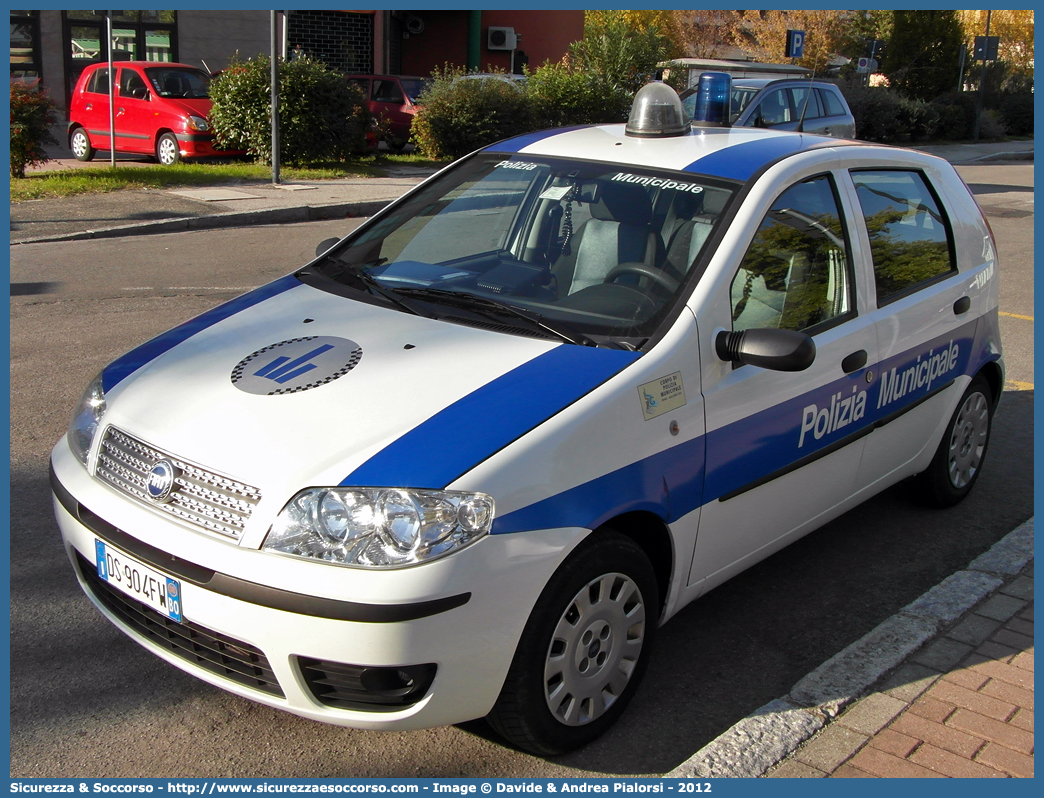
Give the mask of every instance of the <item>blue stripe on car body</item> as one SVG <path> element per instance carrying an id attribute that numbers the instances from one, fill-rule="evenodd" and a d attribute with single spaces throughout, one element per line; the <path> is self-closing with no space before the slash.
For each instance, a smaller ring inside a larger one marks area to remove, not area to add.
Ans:
<path id="1" fill-rule="evenodd" d="M 197 333 L 210 327 L 231 316 L 301 284 L 295 275 L 287 275 L 208 311 L 148 341 L 123 355 L 105 367 L 102 374 L 103 389 L 107 392 L 131 374 Z"/>
<path id="2" fill-rule="evenodd" d="M 548 130 L 539 131 L 514 137 L 491 145 L 484 150 L 488 152 L 497 152 L 516 153 L 531 145 L 557 135 L 575 130 L 581 129 L 588 126 L 580 125 Z"/>
<path id="3" fill-rule="evenodd" d="M 801 134 L 780 134 L 782 135 L 761 138 L 721 149 L 704 156 L 683 168 L 683 171 L 742 181 L 747 181 L 760 169 L 771 162 L 806 149 L 810 149 L 820 143 L 819 139 L 811 140 Z"/>
<path id="4" fill-rule="evenodd" d="M 500 450 L 578 400 L 637 360 L 641 353 L 563 344 L 540 355 L 495 379 L 440 411 L 380 451 L 341 481 L 342 486 L 366 487 L 391 486 L 437 489 L 443 488 Z"/>
<path id="5" fill-rule="evenodd" d="M 997 359 L 997 354 L 975 347 L 975 321 L 915 349 L 908 350 L 872 367 L 879 375 L 873 386 L 867 387 L 866 412 L 857 423 L 842 426 L 816 440 L 813 434 L 799 447 L 803 413 L 808 406 L 829 407 L 833 396 L 841 393 L 843 399 L 865 378 L 862 370 L 699 437 L 497 518 L 491 533 L 504 534 L 537 529 L 575 526 L 590 529 L 624 512 L 647 510 L 669 523 L 702 506 L 780 472 L 796 462 L 815 455 L 893 415 L 903 411 L 961 375 L 975 375 L 988 361 Z M 903 374 L 956 345 L 958 351 L 953 366 L 934 383 L 911 387 L 896 398 L 895 378 L 901 381 Z"/>

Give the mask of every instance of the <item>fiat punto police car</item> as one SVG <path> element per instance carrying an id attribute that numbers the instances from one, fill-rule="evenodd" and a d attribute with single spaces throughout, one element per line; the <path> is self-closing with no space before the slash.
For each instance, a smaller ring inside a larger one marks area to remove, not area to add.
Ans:
<path id="1" fill-rule="evenodd" d="M 307 266 L 166 332 L 114 361 L 91 383 L 51 461 L 56 516 L 82 588 L 108 619 L 150 651 L 213 685 L 317 721 L 368 729 L 416 729 L 486 717 L 509 741 L 540 754 L 559 753 L 592 740 L 620 715 L 640 680 L 657 627 L 708 590 L 891 485 L 914 476 L 923 499 L 943 507 L 963 499 L 980 475 L 1003 379 L 995 241 L 970 192 L 949 164 L 927 154 L 803 134 L 697 124 L 691 128 L 672 89 L 653 83 L 639 94 L 628 124 L 531 133 L 484 148 L 443 170 L 337 242 L 326 242 Z"/>

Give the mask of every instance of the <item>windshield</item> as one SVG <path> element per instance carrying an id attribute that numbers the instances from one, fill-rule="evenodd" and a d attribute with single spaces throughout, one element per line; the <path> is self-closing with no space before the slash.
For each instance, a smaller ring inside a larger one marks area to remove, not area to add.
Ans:
<path id="1" fill-rule="evenodd" d="M 733 186 L 690 174 L 525 155 L 482 155 L 469 159 L 330 252 L 316 266 L 319 273 L 354 288 L 366 286 L 405 309 L 467 322 L 461 311 L 469 307 L 488 322 L 500 313 L 514 326 L 536 318 L 540 323 L 529 334 L 548 334 L 550 329 L 572 343 L 602 343 L 606 338 L 641 339 L 650 336 L 678 298 L 694 264 L 732 196 Z"/>
<path id="2" fill-rule="evenodd" d="M 400 78 L 400 83 L 404 91 L 411 102 L 416 103 L 419 96 L 431 84 L 431 80 L 421 79 L 412 79 Z"/>
<path id="3" fill-rule="evenodd" d="M 150 82 L 153 93 L 161 97 L 170 98 L 203 99 L 209 98 L 209 87 L 210 79 L 208 75 L 200 70 L 192 68 L 154 67 L 145 68 L 145 72 Z"/>

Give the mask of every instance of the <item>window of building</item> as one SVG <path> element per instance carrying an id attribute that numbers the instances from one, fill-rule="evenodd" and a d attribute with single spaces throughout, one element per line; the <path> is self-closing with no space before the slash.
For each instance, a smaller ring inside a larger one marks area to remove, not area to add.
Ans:
<path id="1" fill-rule="evenodd" d="M 956 267 L 950 244 L 951 238 L 948 221 L 922 175 L 913 171 L 854 171 L 852 175 L 868 232 L 873 260 L 878 305 L 897 299 L 954 271 Z"/>
<path id="2" fill-rule="evenodd" d="M 177 12 L 172 10 L 134 11 L 112 11 L 112 53 L 114 61 L 139 60 L 161 62 L 177 61 Z M 103 11 L 63 11 L 63 29 L 66 57 L 67 97 L 70 93 L 86 65 L 109 59 L 106 44 L 106 19 Z"/>
<path id="3" fill-rule="evenodd" d="M 39 21 L 39 11 L 21 11 L 11 10 L 10 14 L 11 28 L 11 79 L 34 84 L 41 78 L 41 67 Z"/>

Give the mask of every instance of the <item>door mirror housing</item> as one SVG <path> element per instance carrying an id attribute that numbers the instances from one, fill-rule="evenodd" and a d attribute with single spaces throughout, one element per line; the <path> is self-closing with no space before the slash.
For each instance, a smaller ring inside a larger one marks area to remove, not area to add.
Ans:
<path id="1" fill-rule="evenodd" d="M 315 252 L 316 258 L 323 255 L 337 244 L 342 239 L 336 238 L 328 238 L 319 243 L 316 248 Z"/>
<path id="2" fill-rule="evenodd" d="M 772 370 L 793 372 L 805 370 L 815 361 L 816 349 L 813 339 L 805 333 L 784 329 L 760 328 L 740 331 L 721 331 L 715 340 L 716 353 L 720 359 L 741 365 L 751 365 Z"/>

